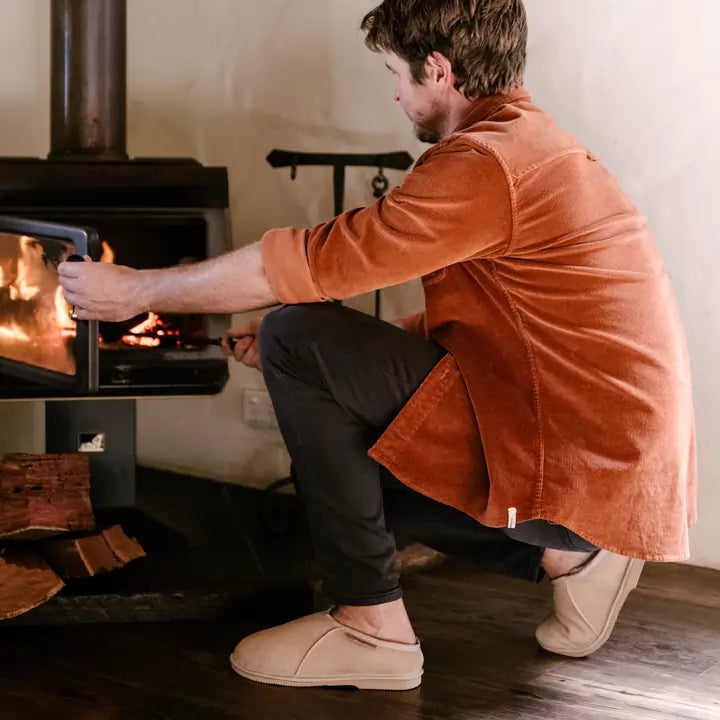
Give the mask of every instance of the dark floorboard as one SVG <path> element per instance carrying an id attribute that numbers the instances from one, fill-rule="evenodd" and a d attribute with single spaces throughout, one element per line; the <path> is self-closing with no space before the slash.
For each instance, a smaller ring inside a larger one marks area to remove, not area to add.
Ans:
<path id="1" fill-rule="evenodd" d="M 550 587 L 546 582 L 538 586 L 488 574 L 454 559 L 437 569 L 405 578 L 406 600 L 426 655 L 424 685 L 407 693 L 365 692 L 342 689 L 286 689 L 255 685 L 234 675 L 227 658 L 238 640 L 253 631 L 309 610 L 310 592 L 294 594 L 280 585 L 278 597 L 236 606 L 221 619 L 109 625 L 25 626 L 0 625 L 0 720 L 365 720 L 720 720 L 720 573 L 676 565 L 648 565 L 639 589 L 630 597 L 611 641 L 591 658 L 579 661 L 554 657 L 538 649 L 532 634 L 549 609 Z M 242 489 L 148 471 L 141 475 L 139 507 L 181 534 L 188 547 L 173 555 L 163 555 L 170 543 L 162 533 L 148 532 L 146 547 L 157 545 L 157 553 L 120 572 L 67 588 L 70 597 L 82 597 L 86 586 L 108 599 L 119 587 L 164 590 L 216 587 L 220 590 L 266 585 L 270 578 L 286 578 L 305 569 L 308 558 L 301 525 L 287 497 L 268 504 Z M 144 596 L 123 605 L 143 617 Z M 196 612 L 194 607 L 182 606 L 182 612 Z"/>
<path id="2" fill-rule="evenodd" d="M 548 610 L 548 584 L 537 586 L 485 574 L 454 560 L 435 570 L 406 579 L 407 600 L 426 654 L 426 675 L 421 689 L 405 693 L 363 692 L 341 689 L 280 689 L 252 684 L 232 674 L 226 659 L 235 642 L 261 624 L 250 616 L 229 621 L 46 628 L 0 627 L 0 717 L 4 720 L 146 720 L 223 720 L 231 718 L 279 720 L 315 720 L 319 718 L 390 720 L 523 720 L 533 718 L 580 720 L 720 720 L 720 573 L 676 566 L 650 566 L 638 591 L 631 597 L 610 643 L 589 660 L 565 660 L 539 651 L 532 638 L 533 628 Z"/>

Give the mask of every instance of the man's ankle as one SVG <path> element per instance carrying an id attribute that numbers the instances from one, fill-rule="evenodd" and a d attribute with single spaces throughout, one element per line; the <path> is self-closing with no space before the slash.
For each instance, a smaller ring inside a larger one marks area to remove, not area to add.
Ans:
<path id="1" fill-rule="evenodd" d="M 550 549 L 546 549 L 543 556 L 542 565 L 543 568 L 551 579 L 555 579 L 576 573 L 590 561 L 595 555 L 597 551 L 589 552 L 574 552 Z"/>
<path id="2" fill-rule="evenodd" d="M 337 622 L 348 627 L 381 640 L 409 644 L 416 644 L 416 637 L 402 600 L 391 603 L 371 606 L 338 606 L 331 612 Z"/>

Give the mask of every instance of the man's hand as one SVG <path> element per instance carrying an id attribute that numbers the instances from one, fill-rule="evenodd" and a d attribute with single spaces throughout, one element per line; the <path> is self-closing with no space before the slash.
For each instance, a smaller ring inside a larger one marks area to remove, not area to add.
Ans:
<path id="1" fill-rule="evenodd" d="M 392 324 L 404 330 L 409 333 L 423 336 L 427 336 L 425 325 L 425 312 L 415 313 L 395 321 Z"/>
<path id="2" fill-rule="evenodd" d="M 231 328 L 227 331 L 228 337 L 236 339 L 236 343 L 232 351 L 228 340 L 223 340 L 222 347 L 224 353 L 228 356 L 233 356 L 238 362 L 261 371 L 262 369 L 257 340 L 257 334 L 262 321 L 261 317 L 252 321 L 244 325 Z"/>
<path id="3" fill-rule="evenodd" d="M 150 310 L 140 272 L 131 268 L 107 263 L 94 263 L 87 257 L 85 263 L 64 262 L 59 265 L 59 277 L 67 303 L 74 307 L 77 318 L 83 320 L 100 320 L 112 322 L 121 322 Z"/>

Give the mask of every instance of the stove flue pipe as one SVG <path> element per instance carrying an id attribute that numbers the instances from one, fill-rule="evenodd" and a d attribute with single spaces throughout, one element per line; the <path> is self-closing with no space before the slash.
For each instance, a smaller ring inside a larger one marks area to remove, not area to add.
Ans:
<path id="1" fill-rule="evenodd" d="M 126 159 L 126 55 L 127 15 L 126 0 L 51 0 L 51 159 L 73 158 L 117 160 Z"/>

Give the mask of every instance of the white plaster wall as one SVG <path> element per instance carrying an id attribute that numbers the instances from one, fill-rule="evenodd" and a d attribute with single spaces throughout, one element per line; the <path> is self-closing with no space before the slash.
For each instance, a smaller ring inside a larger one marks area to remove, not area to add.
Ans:
<path id="1" fill-rule="evenodd" d="M 266 228 L 288 224 L 308 226 L 328 218 L 332 210 L 331 171 L 302 168 L 297 182 L 266 165 L 264 157 L 272 147 L 335 151 L 382 151 L 406 149 L 416 156 L 423 150 L 411 137 L 409 126 L 392 100 L 392 86 L 380 60 L 365 50 L 357 27 L 364 12 L 373 4 L 367 0 L 306 0 L 302 3 L 272 0 L 129 0 L 129 150 L 136 155 L 184 155 L 230 168 L 234 241 L 237 246 L 256 240 Z M 720 18 L 718 0 L 582 0 L 526 0 L 532 25 L 528 85 L 536 100 L 593 149 L 615 173 L 648 219 L 668 264 L 688 330 L 694 368 L 699 438 L 701 522 L 693 533 L 693 562 L 720 567 L 720 422 L 717 409 L 720 405 L 720 304 L 715 278 L 720 277 L 719 222 L 717 213 L 720 109 L 715 86 L 720 64 L 714 41 Z M 216 399 L 142 401 L 139 410 L 139 451 L 142 462 L 235 482 L 263 485 L 282 472 L 287 462 L 278 433 L 254 431 L 242 422 L 240 408 L 242 389 L 263 387 L 256 373 L 236 367 L 227 390 Z M 48 146 L 48 0 L 0 0 L 0 154 L 46 154 Z M 0 449 L 42 449 L 41 408 L 36 404 L 0 405 Z M 388 316 L 415 309 L 421 297 L 415 285 L 386 293 Z M 371 171 L 350 171 L 347 205 L 368 203 Z"/>

